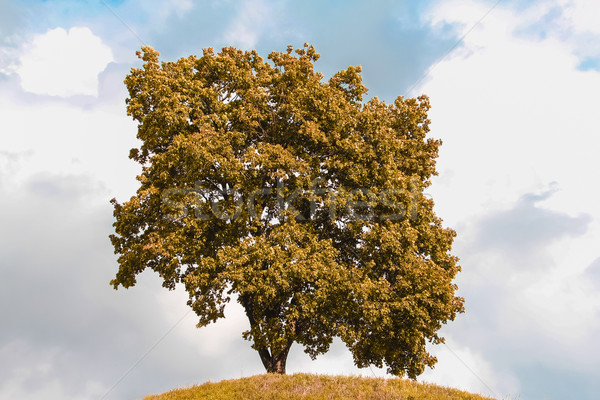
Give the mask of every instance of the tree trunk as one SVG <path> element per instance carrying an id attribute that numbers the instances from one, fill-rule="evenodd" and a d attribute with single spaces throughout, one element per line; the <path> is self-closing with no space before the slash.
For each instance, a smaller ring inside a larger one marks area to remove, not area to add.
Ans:
<path id="1" fill-rule="evenodd" d="M 273 355 L 271 354 L 268 349 L 264 348 L 258 351 L 262 362 L 268 374 L 269 373 L 286 374 L 286 363 L 288 354 L 291 347 L 291 342 L 279 354 Z"/>
<path id="2" fill-rule="evenodd" d="M 286 374 L 286 362 L 293 340 L 290 340 L 286 345 L 275 354 L 273 353 L 273 349 L 269 349 L 267 346 L 258 349 L 261 360 L 268 374 L 269 373 Z M 250 323 L 251 327 L 257 326 L 255 321 L 252 300 L 249 296 L 240 296 L 241 303 L 244 308 Z"/>

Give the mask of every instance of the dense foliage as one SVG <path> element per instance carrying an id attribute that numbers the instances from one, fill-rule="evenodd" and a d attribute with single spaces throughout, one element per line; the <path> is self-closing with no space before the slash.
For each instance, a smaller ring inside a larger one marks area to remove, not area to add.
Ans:
<path id="1" fill-rule="evenodd" d="M 225 47 L 220 54 L 206 48 L 202 57 L 193 56 L 173 62 L 159 62 L 159 52 L 145 46 L 138 54 L 145 62 L 142 69 L 133 69 L 125 80 L 129 93 L 127 112 L 139 123 L 138 136 L 142 146 L 131 150 L 130 157 L 142 165 L 137 194 L 122 204 L 113 199 L 116 234 L 111 235 L 120 268 L 111 285 L 129 287 L 136 284 L 136 275 L 148 268 L 160 274 L 168 290 L 183 282 L 200 328 L 224 316 L 224 306 L 233 298 L 243 305 L 251 327 L 243 336 L 252 342 L 268 372 L 285 372 L 286 357 L 293 342 L 299 343 L 312 358 L 327 351 L 334 337 L 344 340 L 359 367 L 385 365 L 391 374 L 415 377 L 437 360 L 426 352 L 425 341 L 440 342 L 439 327 L 463 310 L 463 300 L 455 295 L 453 279 L 460 268 L 450 252 L 455 232 L 445 227 L 433 211 L 433 201 L 422 193 L 434 174 L 440 141 L 427 138 L 429 100 L 425 95 L 413 100 L 400 97 L 391 105 L 374 98 L 364 104 L 360 67 L 349 67 L 325 81 L 312 67 L 319 56 L 311 45 L 302 49 L 271 53 L 267 62 L 255 53 Z"/>

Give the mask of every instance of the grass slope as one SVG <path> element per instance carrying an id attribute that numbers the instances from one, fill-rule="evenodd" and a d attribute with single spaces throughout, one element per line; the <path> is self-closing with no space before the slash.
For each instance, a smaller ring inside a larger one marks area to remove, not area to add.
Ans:
<path id="1" fill-rule="evenodd" d="M 349 376 L 329 376 L 305 374 L 284 375 L 266 374 L 215 383 L 208 382 L 202 385 L 189 388 L 175 390 L 158 395 L 147 396 L 142 400 L 198 400 L 202 399 L 219 400 L 328 400 L 332 399 L 341 400 L 451 400 L 490 400 L 490 398 L 477 395 L 458 390 L 430 384 L 420 384 L 416 382 L 404 379 L 390 379 Z"/>

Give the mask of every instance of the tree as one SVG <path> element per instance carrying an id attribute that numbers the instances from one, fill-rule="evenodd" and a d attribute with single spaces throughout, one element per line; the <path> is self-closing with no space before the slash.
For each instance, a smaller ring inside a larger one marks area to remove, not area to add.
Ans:
<path id="1" fill-rule="evenodd" d="M 137 194 L 122 204 L 113 199 L 116 233 L 110 236 L 120 265 L 112 286 L 134 287 L 137 274 L 148 268 L 158 273 L 169 290 L 183 283 L 201 328 L 223 317 L 225 305 L 233 298 L 243 306 L 251 328 L 242 334 L 258 352 L 267 372 L 285 373 L 287 355 L 293 343 L 299 343 L 312 358 L 327 351 L 334 337 L 339 337 L 352 352 L 356 366 L 386 366 L 389 373 L 414 378 L 437 361 L 425 349 L 426 342 L 444 342 L 436 332 L 463 309 L 463 299 L 455 295 L 456 286 L 452 282 L 460 268 L 450 252 L 455 232 L 445 227 L 433 211 L 434 202 L 423 193 L 435 171 L 435 161 L 441 141 L 427 138 L 429 101 L 425 95 L 411 100 L 398 97 L 391 105 L 374 98 L 365 103 L 360 66 L 340 71 L 327 81 L 312 68 L 319 55 L 306 43 L 302 49 L 271 53 L 265 62 L 255 51 L 245 52 L 229 47 L 217 54 L 206 48 L 202 57 L 191 56 L 174 62 L 159 62 L 159 53 L 148 46 L 142 48 L 143 69 L 132 69 L 125 82 L 129 92 L 127 111 L 138 123 L 139 148 L 132 149 L 129 157 L 142 165 Z"/>

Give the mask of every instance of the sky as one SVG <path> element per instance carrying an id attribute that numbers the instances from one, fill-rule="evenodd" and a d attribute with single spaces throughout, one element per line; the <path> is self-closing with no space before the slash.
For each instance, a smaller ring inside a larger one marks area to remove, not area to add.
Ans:
<path id="1" fill-rule="evenodd" d="M 315 68 L 328 76 L 351 65 L 361 65 L 369 96 L 391 102 L 398 96 L 413 97 L 425 93 L 431 98 L 431 137 L 443 139 L 437 166 L 439 173 L 427 193 L 436 201 L 436 213 L 458 233 L 453 251 L 463 269 L 456 280 L 467 311 L 441 329 L 447 344 L 429 347 L 439 360 L 434 370 L 429 369 L 418 379 L 504 399 L 595 399 L 600 390 L 600 167 L 597 155 L 600 145 L 600 5 L 596 0 L 530 0 L 328 1 L 254 0 L 237 1 L 147 0 L 78 1 L 72 0 L 0 0 L 0 361 L 0 399 L 131 399 L 195 384 L 258 374 L 264 371 L 258 355 L 240 335 L 249 326 L 239 305 L 229 304 L 225 318 L 207 328 L 195 329 L 195 316 L 185 304 L 187 296 L 182 290 L 166 291 L 153 273 L 143 273 L 134 288 L 115 290 L 108 284 L 119 268 L 108 235 L 113 232 L 112 197 L 124 202 L 136 191 L 139 168 L 127 155 L 137 145 L 136 124 L 126 115 L 124 78 L 131 68 L 142 65 L 134 53 L 144 44 L 154 47 L 165 61 L 202 54 L 202 48 L 231 46 L 266 54 L 311 42 L 322 55 Z M 357 369 L 342 342 L 335 341 L 329 353 L 312 361 L 296 345 L 288 358 L 288 372 L 385 376 L 385 371 L 375 368 Z"/>

